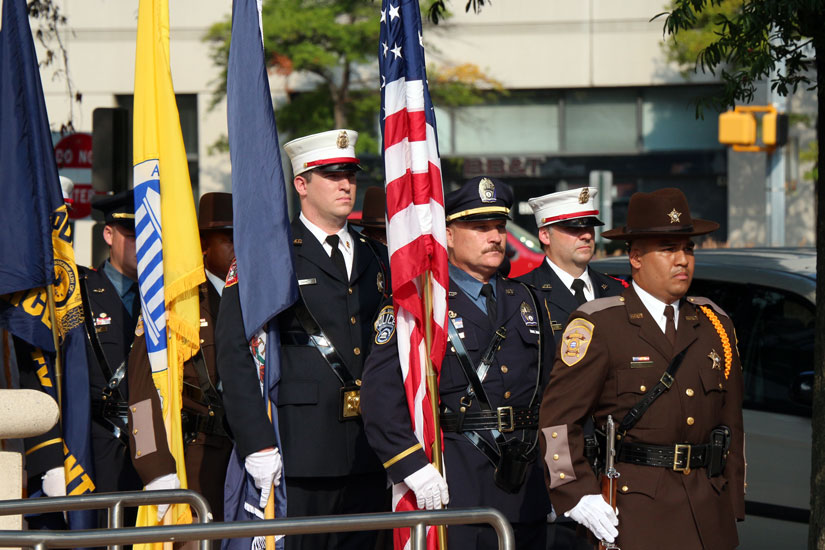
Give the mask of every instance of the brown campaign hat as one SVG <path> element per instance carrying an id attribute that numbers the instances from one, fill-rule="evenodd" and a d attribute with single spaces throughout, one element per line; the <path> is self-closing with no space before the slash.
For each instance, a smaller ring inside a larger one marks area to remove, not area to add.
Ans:
<path id="1" fill-rule="evenodd" d="M 385 214 L 386 208 L 385 197 L 385 193 L 382 187 L 373 186 L 368 188 L 365 193 L 363 203 L 361 218 L 349 220 L 350 224 L 363 227 L 385 228 Z"/>
<path id="2" fill-rule="evenodd" d="M 233 229 L 232 195 L 230 193 L 216 192 L 204 194 L 200 199 L 198 213 L 198 223 L 199 231 L 221 229 Z"/>
<path id="3" fill-rule="evenodd" d="M 602 236 L 609 239 L 631 240 L 643 237 L 668 236 L 695 236 L 709 233 L 719 228 L 719 224 L 715 222 L 691 217 L 689 206 L 686 198 L 681 190 L 674 188 L 665 188 L 648 193 L 638 192 L 632 195 L 629 204 L 626 225 L 603 232 Z"/>

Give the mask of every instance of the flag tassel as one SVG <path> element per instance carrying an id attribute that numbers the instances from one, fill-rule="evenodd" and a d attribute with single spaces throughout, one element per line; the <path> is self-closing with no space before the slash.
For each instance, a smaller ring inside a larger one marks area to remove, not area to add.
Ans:
<path id="1" fill-rule="evenodd" d="M 442 443 L 439 410 L 439 394 L 437 374 L 433 366 L 430 351 L 432 347 L 432 317 L 433 303 L 430 270 L 423 272 L 423 283 L 425 314 L 424 313 L 425 328 L 424 332 L 426 355 L 427 388 L 430 398 L 435 433 L 433 444 L 432 463 L 441 475 L 444 476 Z M 447 550 L 446 525 L 438 525 L 438 544 L 440 550 Z"/>

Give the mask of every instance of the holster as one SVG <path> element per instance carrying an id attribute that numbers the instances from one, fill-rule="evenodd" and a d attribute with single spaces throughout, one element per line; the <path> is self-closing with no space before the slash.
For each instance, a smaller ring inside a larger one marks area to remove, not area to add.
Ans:
<path id="1" fill-rule="evenodd" d="M 584 435 L 584 456 L 590 465 L 594 472 L 597 475 L 603 470 L 602 455 L 603 444 L 601 444 L 595 432 Z"/>
<path id="2" fill-rule="evenodd" d="M 710 456 L 708 465 L 706 469 L 709 478 L 718 476 L 722 474 L 725 467 L 731 440 L 731 431 L 727 426 L 721 425 L 713 429 L 710 435 L 709 448 Z"/>
<path id="3" fill-rule="evenodd" d="M 499 443 L 500 456 L 494 472 L 494 481 L 497 486 L 508 493 L 517 493 L 525 482 L 529 468 L 535 459 L 535 446 L 516 438 Z"/>

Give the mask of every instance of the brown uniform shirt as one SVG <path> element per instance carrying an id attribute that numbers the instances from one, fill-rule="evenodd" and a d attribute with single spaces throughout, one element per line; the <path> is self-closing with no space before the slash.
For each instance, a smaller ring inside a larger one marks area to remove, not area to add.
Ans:
<path id="1" fill-rule="evenodd" d="M 738 544 L 735 522 L 744 518 L 744 439 L 741 408 L 743 391 L 741 368 L 731 321 L 719 307 L 704 298 L 687 297 L 681 301 L 675 347 L 670 344 L 631 286 L 620 296 L 591 301 L 572 314 L 562 339 L 541 407 L 540 419 L 542 451 L 548 468 L 546 478 L 554 508 L 559 515 L 575 506 L 584 495 L 601 493 L 599 483 L 583 454 L 582 425 L 591 414 L 599 428 L 610 414 L 618 425 L 628 411 L 657 383 L 675 354 L 688 349 L 671 388 L 659 397 L 626 436 L 624 441 L 660 445 L 708 443 L 711 429 L 724 424 L 732 430 L 732 442 L 723 475 L 709 479 L 703 467 L 686 474 L 665 468 L 618 462 L 618 546 L 634 550 L 676 547 L 683 549 L 732 549 Z"/>

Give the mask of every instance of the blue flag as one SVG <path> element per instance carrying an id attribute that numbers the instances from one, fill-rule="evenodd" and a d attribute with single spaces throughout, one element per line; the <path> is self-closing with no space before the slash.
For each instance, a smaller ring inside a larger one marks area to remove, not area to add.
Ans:
<path id="1" fill-rule="evenodd" d="M 53 212 L 63 204 L 36 55 L 27 13 L 25 0 L 3 0 L 2 5 L 2 20 L 0 24 L 0 74 L 4 75 L 0 80 L 0 147 L 0 203 L 3 209 L 3 230 L 0 234 L 0 295 L 48 285 L 54 281 L 51 221 Z"/>
<path id="2" fill-rule="evenodd" d="M 71 244 L 71 227 L 62 197 L 36 55 L 27 13 L 25 0 L 3 0 L 0 29 L 0 86 L 0 202 L 3 206 L 3 230 L 0 234 L 0 327 L 5 328 L 30 350 L 31 364 L 18 367 L 36 369 L 42 390 L 57 398 L 54 368 L 56 353 L 62 353 L 63 365 L 62 443 L 65 475 L 68 495 L 86 494 L 94 490 L 90 437 L 90 411 L 88 365 L 78 276 Z M 87 529 L 96 526 L 96 511 L 68 512 L 71 528 Z M 54 284 L 56 319 L 50 318 L 46 287 Z M 57 325 L 60 347 L 55 351 L 52 323 Z"/>
<path id="3" fill-rule="evenodd" d="M 263 385 L 265 390 L 277 443 L 280 448 L 277 417 L 278 384 L 280 379 L 279 334 L 276 322 L 269 322 L 279 313 L 293 304 L 297 297 L 297 285 L 290 253 L 292 242 L 277 132 L 265 63 L 260 17 L 256 0 L 234 0 L 227 81 L 227 113 L 232 176 L 234 239 L 240 299 L 246 338 L 250 341 L 263 330 L 266 334 Z M 242 459 L 233 453 L 227 472 L 227 490 L 225 496 L 225 517 L 227 521 L 259 519 L 259 492 L 245 472 Z M 286 517 L 286 490 L 283 481 L 274 491 L 276 517 Z M 247 549 L 262 542 L 248 539 L 224 540 L 222 548 Z"/>

